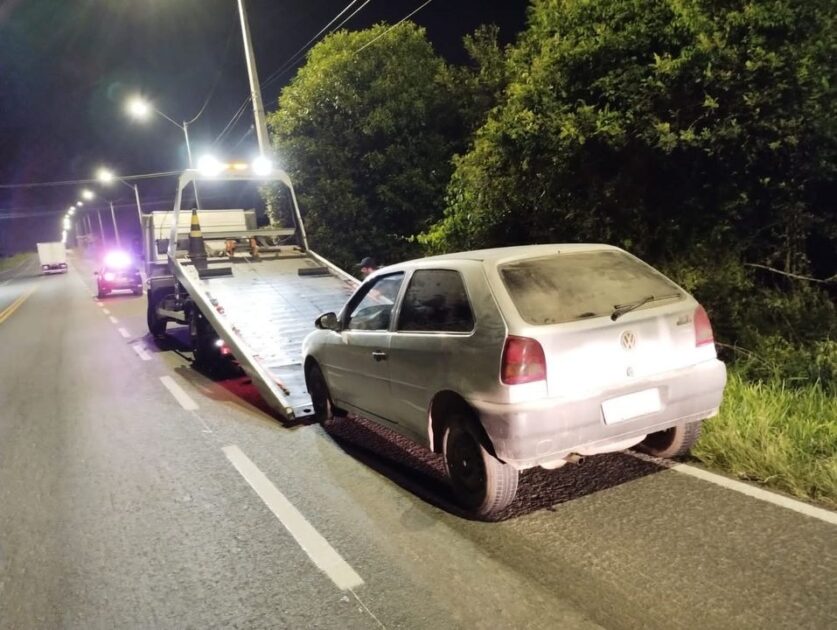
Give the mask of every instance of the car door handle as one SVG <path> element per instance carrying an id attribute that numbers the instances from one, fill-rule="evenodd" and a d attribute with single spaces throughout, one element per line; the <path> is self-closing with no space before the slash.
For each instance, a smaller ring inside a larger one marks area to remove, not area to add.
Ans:
<path id="1" fill-rule="evenodd" d="M 387 359 L 387 353 L 382 351 L 373 351 L 371 354 L 373 358 L 377 361 L 382 361 Z"/>

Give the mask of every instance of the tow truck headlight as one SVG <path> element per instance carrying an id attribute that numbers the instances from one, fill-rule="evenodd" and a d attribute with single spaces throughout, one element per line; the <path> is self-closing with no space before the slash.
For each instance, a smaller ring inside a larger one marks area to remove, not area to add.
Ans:
<path id="1" fill-rule="evenodd" d="M 205 176 L 212 177 L 216 176 L 222 172 L 225 168 L 225 165 L 211 155 L 203 155 L 198 162 L 198 169 L 201 174 Z"/>
<path id="2" fill-rule="evenodd" d="M 109 282 L 114 280 L 116 276 L 113 272 L 104 272 L 104 279 Z"/>
<path id="3" fill-rule="evenodd" d="M 271 160 L 264 156 L 258 156 L 252 163 L 251 167 L 254 174 L 258 176 L 267 176 L 271 174 L 273 167 Z"/>

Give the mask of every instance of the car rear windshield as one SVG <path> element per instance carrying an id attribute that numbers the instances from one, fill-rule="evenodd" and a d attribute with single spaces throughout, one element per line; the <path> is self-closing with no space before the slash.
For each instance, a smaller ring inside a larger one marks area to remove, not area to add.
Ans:
<path id="1" fill-rule="evenodd" d="M 683 299 L 683 294 L 674 284 L 653 269 L 624 252 L 608 250 L 604 251 L 569 253 L 517 261 L 500 266 L 498 272 L 521 317 L 529 324 L 547 325 L 612 314 L 617 307 L 633 304 L 653 296 L 655 301 L 649 301 L 648 306 L 660 299 Z"/>

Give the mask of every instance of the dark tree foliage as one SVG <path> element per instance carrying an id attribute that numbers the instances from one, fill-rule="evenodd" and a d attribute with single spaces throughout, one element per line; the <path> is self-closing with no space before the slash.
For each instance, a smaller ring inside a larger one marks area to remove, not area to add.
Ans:
<path id="1" fill-rule="evenodd" d="M 450 158 L 461 133 L 461 124 L 447 80 L 447 68 L 428 43 L 424 30 L 406 21 L 385 35 L 386 24 L 358 32 L 339 31 L 312 48 L 305 65 L 280 97 L 278 110 L 268 116 L 278 158 L 294 180 L 312 247 L 346 269 L 369 254 L 381 262 L 392 263 L 421 254 L 412 237 L 441 217 L 445 189 L 451 173 Z"/>
<path id="2" fill-rule="evenodd" d="M 813 256 L 819 270 L 833 264 L 837 154 L 835 1 L 831 0 L 533 0 L 527 30 L 509 56 L 507 96 L 478 131 L 470 151 L 455 160 L 445 219 L 422 237 L 429 251 L 548 241 L 602 241 L 621 245 L 660 264 L 699 248 L 704 252 L 733 250 L 745 259 L 794 272 L 806 272 Z"/>

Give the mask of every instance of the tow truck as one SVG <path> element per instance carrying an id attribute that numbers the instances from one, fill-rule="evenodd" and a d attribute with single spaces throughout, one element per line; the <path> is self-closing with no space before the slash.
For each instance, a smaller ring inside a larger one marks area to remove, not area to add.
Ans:
<path id="1" fill-rule="evenodd" d="M 144 217 L 147 284 L 147 319 L 149 331 L 157 338 L 163 338 L 170 321 L 188 327 L 196 367 L 209 372 L 231 353 L 270 408 L 287 421 L 313 414 L 314 409 L 307 389 L 300 346 L 320 313 L 339 310 L 360 282 L 310 248 L 291 179 L 285 171 L 272 168 L 267 175 L 256 175 L 246 164 L 219 165 L 217 172 L 211 176 L 189 168 L 180 175 L 172 212 L 154 212 Z M 285 186 L 290 207 L 290 228 L 258 227 L 255 209 L 208 209 L 205 202 L 187 212 L 181 207 L 186 188 L 199 186 L 202 199 L 207 199 L 206 191 L 232 185 L 239 187 Z"/>

